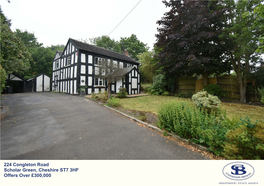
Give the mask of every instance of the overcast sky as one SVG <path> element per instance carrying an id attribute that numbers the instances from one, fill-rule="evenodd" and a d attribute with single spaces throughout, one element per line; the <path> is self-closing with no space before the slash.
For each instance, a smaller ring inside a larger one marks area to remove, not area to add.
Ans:
<path id="1" fill-rule="evenodd" d="M 69 38 L 78 39 L 87 39 L 104 35 L 108 35 L 132 9 L 140 0 L 70 0 L 13 0 L 9 3 L 5 0 L 0 0 L 3 13 L 4 13 L 7 18 L 12 20 L 12 30 L 19 29 L 28 31 L 35 34 L 39 42 L 47 46 L 61 44 L 65 45 L 68 39 Z M 157 32 L 157 26 L 156 21 L 160 19 L 167 10 L 161 0 L 142 0 L 122 23 L 111 33 L 110 38 L 120 41 L 120 37 L 129 37 L 134 33 L 138 39 L 152 48 L 156 40 L 155 35 Z"/>

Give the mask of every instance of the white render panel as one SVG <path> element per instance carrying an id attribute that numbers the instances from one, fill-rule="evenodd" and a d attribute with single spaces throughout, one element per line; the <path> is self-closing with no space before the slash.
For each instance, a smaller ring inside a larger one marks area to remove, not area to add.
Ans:
<path id="1" fill-rule="evenodd" d="M 129 83 L 131 83 L 131 73 L 129 73 Z"/>
<path id="2" fill-rule="evenodd" d="M 119 91 L 119 88 L 122 88 L 122 79 L 118 80 L 116 82 L 116 93 L 120 92 Z"/>
<path id="3" fill-rule="evenodd" d="M 92 74 L 92 66 L 88 66 L 88 74 Z"/>
<path id="4" fill-rule="evenodd" d="M 62 89 L 62 84 L 64 83 L 60 82 L 60 92 L 64 91 Z"/>
<path id="5" fill-rule="evenodd" d="M 91 94 L 92 93 L 92 89 L 90 88 L 88 88 L 88 94 Z"/>
<path id="6" fill-rule="evenodd" d="M 76 52 L 75 55 L 75 63 L 77 63 L 78 59 L 78 52 Z"/>
<path id="7" fill-rule="evenodd" d="M 42 92 L 43 76 L 42 75 L 36 78 L 36 92 Z"/>
<path id="8" fill-rule="evenodd" d="M 84 86 L 85 84 L 85 76 L 81 76 L 80 79 L 80 85 Z"/>
<path id="9" fill-rule="evenodd" d="M 140 74 L 138 74 L 138 82 L 140 82 Z"/>
<path id="10" fill-rule="evenodd" d="M 74 80 L 74 94 L 77 94 L 77 82 L 78 81 Z"/>
<path id="11" fill-rule="evenodd" d="M 85 57 L 86 57 L 85 54 L 81 53 L 81 62 L 84 63 L 86 62 Z"/>
<path id="12" fill-rule="evenodd" d="M 92 55 L 89 55 L 88 59 L 88 63 L 91 64 L 93 63 L 93 59 Z"/>
<path id="13" fill-rule="evenodd" d="M 88 86 L 92 86 L 92 77 L 90 75 L 88 78 Z"/>
<path id="14" fill-rule="evenodd" d="M 129 84 L 129 94 L 131 94 L 131 84 Z"/>
<path id="15" fill-rule="evenodd" d="M 105 91 L 105 89 L 101 89 L 101 93 L 104 93 Z"/>
<path id="16" fill-rule="evenodd" d="M 72 52 L 74 52 L 75 48 L 74 49 L 74 45 L 72 45 Z"/>
<path id="17" fill-rule="evenodd" d="M 73 78 L 73 67 L 71 67 L 71 78 Z"/>
<path id="18" fill-rule="evenodd" d="M 86 74 L 86 66 L 85 65 L 81 65 L 81 74 Z"/>
<path id="19" fill-rule="evenodd" d="M 132 78 L 132 89 L 138 88 L 137 87 L 137 79 L 136 78 Z"/>
<path id="20" fill-rule="evenodd" d="M 44 91 L 50 91 L 50 78 L 48 76 L 44 75 Z"/>
<path id="21" fill-rule="evenodd" d="M 74 78 L 78 77 L 77 76 L 77 66 L 75 66 L 74 69 Z"/>
<path id="22" fill-rule="evenodd" d="M 135 75 L 137 78 L 137 71 L 135 69 Z"/>
<path id="23" fill-rule="evenodd" d="M 99 92 L 99 89 L 97 88 L 94 89 L 96 94 L 100 93 Z"/>
<path id="24" fill-rule="evenodd" d="M 70 94 L 74 93 L 72 91 L 73 85 L 73 81 L 70 81 Z"/>
<path id="25" fill-rule="evenodd" d="M 115 91 L 114 86 L 115 85 L 111 85 L 111 91 Z"/>

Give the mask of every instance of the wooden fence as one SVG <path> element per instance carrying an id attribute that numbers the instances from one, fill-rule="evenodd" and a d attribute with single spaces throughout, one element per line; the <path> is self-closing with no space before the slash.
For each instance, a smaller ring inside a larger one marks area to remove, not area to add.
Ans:
<path id="1" fill-rule="evenodd" d="M 209 78 L 209 80 L 208 84 L 217 84 L 220 86 L 221 90 L 225 91 L 227 99 L 228 98 L 235 99 L 239 99 L 240 97 L 239 88 L 239 84 L 236 76 L 220 76 L 222 77 L 214 78 Z M 194 77 L 184 77 L 176 80 L 176 92 L 185 94 L 190 93 L 194 94 L 202 90 L 203 88 L 203 83 L 202 79 L 197 79 Z M 257 94 L 254 92 L 253 94 L 252 92 L 247 94 L 247 100 L 250 101 L 257 101 Z"/>

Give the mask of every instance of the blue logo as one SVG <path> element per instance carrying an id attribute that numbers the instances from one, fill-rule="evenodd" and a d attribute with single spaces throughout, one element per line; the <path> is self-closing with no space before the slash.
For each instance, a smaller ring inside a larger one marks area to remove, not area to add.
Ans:
<path id="1" fill-rule="evenodd" d="M 225 166 L 222 171 L 225 177 L 232 180 L 239 181 L 248 179 L 253 176 L 255 171 L 253 167 L 249 164 L 244 162 L 232 162 L 234 163 L 230 163 Z"/>

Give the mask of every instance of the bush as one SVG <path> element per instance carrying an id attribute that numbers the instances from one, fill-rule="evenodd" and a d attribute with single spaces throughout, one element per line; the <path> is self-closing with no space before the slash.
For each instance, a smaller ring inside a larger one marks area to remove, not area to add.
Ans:
<path id="1" fill-rule="evenodd" d="M 224 91 L 222 90 L 221 89 L 219 85 L 211 84 L 208 85 L 204 87 L 204 90 L 208 92 L 207 93 L 218 97 L 220 98 L 224 97 Z"/>
<path id="2" fill-rule="evenodd" d="M 100 100 L 104 103 L 107 101 L 108 97 L 107 91 L 106 91 L 103 93 L 99 92 L 98 94 L 92 93 L 92 94 L 91 98 L 95 100 Z"/>
<path id="3" fill-rule="evenodd" d="M 156 76 L 153 79 L 153 85 L 149 88 L 149 92 L 154 95 L 161 95 L 165 90 L 166 80 L 164 75 L 160 74 Z"/>
<path id="4" fill-rule="evenodd" d="M 125 88 L 119 88 L 119 92 L 117 93 L 117 97 L 120 98 L 126 98 L 127 96 L 127 89 Z"/>
<path id="5" fill-rule="evenodd" d="M 257 88 L 257 93 L 259 94 L 260 98 L 260 102 L 264 104 L 264 87 L 262 86 L 261 86 Z"/>
<path id="6" fill-rule="evenodd" d="M 212 96 L 214 95 L 209 94 L 205 91 L 200 91 L 192 96 L 192 99 L 195 105 L 200 109 L 208 112 L 209 113 L 213 112 L 217 113 L 219 107 L 221 102 L 218 98 L 217 96 Z"/>
<path id="7" fill-rule="evenodd" d="M 171 94 L 167 91 L 166 91 L 161 94 L 164 96 L 169 96 Z"/>
<path id="8" fill-rule="evenodd" d="M 112 99 L 107 100 L 107 105 L 109 106 L 116 107 L 120 106 L 119 101 L 119 99 L 117 98 L 110 98 Z"/>
<path id="9" fill-rule="evenodd" d="M 233 129 L 228 131 L 226 135 L 227 139 L 225 143 L 224 150 L 224 156 L 229 159 L 264 159 L 264 126 L 263 124 L 259 124 L 258 121 L 252 124 L 250 120 L 247 116 L 244 120 L 242 117 L 236 128 Z"/>

